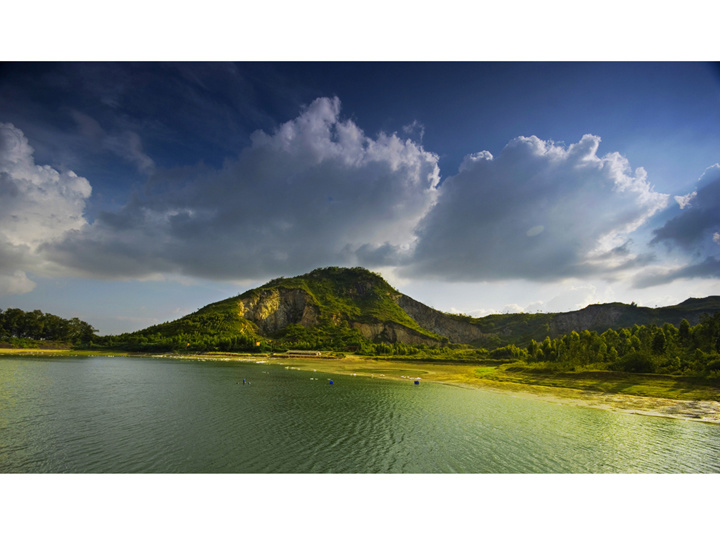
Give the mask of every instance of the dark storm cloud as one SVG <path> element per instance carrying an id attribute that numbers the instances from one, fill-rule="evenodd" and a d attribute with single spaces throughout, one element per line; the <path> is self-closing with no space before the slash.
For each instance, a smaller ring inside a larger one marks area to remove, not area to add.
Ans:
<path id="1" fill-rule="evenodd" d="M 657 244 L 662 243 L 672 248 L 676 248 L 702 256 L 711 251 L 717 253 L 718 246 L 714 239 L 714 235 L 720 232 L 720 165 L 715 165 L 708 169 L 700 180 L 700 186 L 692 197 L 679 198 L 682 209 L 680 213 L 655 231 L 651 244 Z"/>
<path id="2" fill-rule="evenodd" d="M 269 132 L 277 126 L 277 118 L 288 118 L 297 111 L 303 91 L 301 84 L 290 84 L 270 65 L 258 63 L 153 63 L 60 62 L 7 64 L 0 67 L 0 121 L 11 122 L 32 141 L 39 161 L 93 175 L 95 184 L 110 170 L 118 170 L 118 164 L 125 164 L 142 177 L 152 172 L 155 166 L 166 167 L 195 164 L 203 160 L 219 168 L 225 158 L 237 155 L 237 149 L 247 145 L 251 133 L 259 128 Z M 128 178 L 111 177 L 113 182 L 127 184 Z"/>
<path id="3" fill-rule="evenodd" d="M 660 227 L 654 230 L 650 246 L 665 245 L 672 252 L 686 254 L 690 259 L 685 263 L 670 269 L 663 268 L 641 273 L 635 278 L 634 285 L 640 288 L 669 283 L 679 279 L 702 278 L 720 278 L 720 165 L 716 164 L 706 170 L 700 179 L 698 190 L 686 196 L 679 196 L 675 198 L 680 208 Z"/>

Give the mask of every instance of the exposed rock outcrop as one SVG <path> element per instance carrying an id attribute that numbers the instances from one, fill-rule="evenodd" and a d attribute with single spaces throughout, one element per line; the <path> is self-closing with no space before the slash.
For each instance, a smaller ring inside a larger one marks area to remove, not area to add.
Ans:
<path id="1" fill-rule="evenodd" d="M 576 331 L 581 331 L 587 329 L 600 329 L 604 331 L 608 328 L 614 327 L 622 316 L 626 313 L 628 306 L 621 304 L 606 304 L 602 305 L 591 305 L 578 311 L 556 314 L 550 324 L 552 335 L 560 335 Z"/>
<path id="2" fill-rule="evenodd" d="M 149 328 L 146 333 L 166 336 L 207 333 L 213 340 L 222 338 L 224 344 L 231 343 L 238 336 L 263 337 L 319 343 L 334 347 L 344 343 L 353 348 L 358 335 L 347 331 L 352 327 L 367 340 L 375 342 L 437 345 L 446 343 L 467 344 L 490 349 L 510 344 L 525 346 L 533 340 L 538 341 L 584 330 L 603 332 L 609 329 L 631 328 L 634 324 L 663 326 L 666 322 L 678 326 L 684 318 L 692 325 L 696 325 L 702 316 L 720 311 L 720 296 L 689 299 L 678 305 L 654 308 L 619 303 L 592 305 L 577 311 L 565 313 L 507 313 L 478 318 L 443 313 L 400 293 L 386 282 L 380 275 L 361 268 L 328 267 L 314 270 L 304 275 L 291 278 L 277 278 L 256 289 L 209 305 L 178 320 Z M 289 325 L 298 325 L 311 330 L 307 332 L 284 332 Z"/>
<path id="3" fill-rule="evenodd" d="M 413 319 L 422 327 L 436 334 L 446 337 L 451 341 L 457 343 L 470 343 L 480 339 L 489 337 L 489 335 L 482 332 L 474 325 L 468 322 L 456 319 L 446 314 L 431 308 L 407 296 L 401 294 L 395 300 L 398 305 Z"/>
<path id="4" fill-rule="evenodd" d="M 365 339 L 373 341 L 380 341 L 388 343 L 403 343 L 411 345 L 418 345 L 423 344 L 432 345 L 436 345 L 438 341 L 423 335 L 411 329 L 396 323 L 363 323 L 355 322 L 351 325 L 360 332 Z"/>
<path id="5" fill-rule="evenodd" d="M 240 300 L 238 306 L 240 316 L 255 323 L 264 334 L 275 334 L 290 324 L 299 324 L 305 327 L 313 327 L 318 323 L 319 309 L 315 304 L 311 302 L 311 297 L 306 291 L 299 289 L 284 289 L 277 288 L 262 290 L 258 294 Z"/>

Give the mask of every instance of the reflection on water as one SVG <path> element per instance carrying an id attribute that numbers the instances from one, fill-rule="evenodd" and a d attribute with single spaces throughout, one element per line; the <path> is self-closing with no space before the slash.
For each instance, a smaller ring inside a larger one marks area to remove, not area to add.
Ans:
<path id="1" fill-rule="evenodd" d="M 472 473 L 642 473 L 720 472 L 720 427 L 696 422 L 621 414 L 437 384 L 423 384 L 334 375 L 332 386 L 327 375 L 264 365 L 133 358 L 30 359 L 0 358 L 0 472 L 176 472 L 345 473 L 349 472 Z"/>

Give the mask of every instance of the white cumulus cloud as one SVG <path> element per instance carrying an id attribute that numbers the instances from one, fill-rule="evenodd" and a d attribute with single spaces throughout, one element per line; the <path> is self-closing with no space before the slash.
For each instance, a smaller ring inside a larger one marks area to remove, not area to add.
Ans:
<path id="1" fill-rule="evenodd" d="M 203 164 L 153 172 L 120 210 L 99 212 L 91 224 L 83 216 L 92 187 L 85 178 L 34 162 L 32 147 L 19 128 L 0 123 L 0 292 L 25 293 L 33 288 L 32 276 L 50 272 L 118 279 L 151 278 L 166 275 L 237 280 L 296 274 L 329 264 L 391 269 L 397 280 L 421 278 L 448 281 L 505 281 L 514 279 L 549 282 L 568 277 L 625 278 L 623 271 L 646 266 L 651 255 L 636 252 L 632 234 L 669 203 L 671 196 L 654 191 L 643 168 L 632 169 L 627 159 L 618 153 L 598 154 L 600 138 L 591 134 L 568 146 L 532 136 L 513 139 L 496 157 L 485 150 L 466 156 L 457 174 L 440 183 L 439 157 L 415 141 L 385 133 L 369 137 L 354 121 L 342 118 L 339 98 L 319 98 L 272 132 L 258 131 L 252 135 L 250 144 L 218 168 Z M 634 280 L 639 287 L 670 280 L 717 275 L 718 223 L 717 219 L 717 167 L 709 169 L 696 195 L 681 198 L 682 215 L 654 232 L 653 244 L 662 241 L 690 249 L 701 239 L 712 246 L 688 268 L 659 271 Z M 87 133 L 102 129 L 88 118 L 81 117 Z M 140 166 L 141 146 L 135 146 Z"/>
<path id="2" fill-rule="evenodd" d="M 675 196 L 674 199 L 677 203 L 681 209 L 684 209 L 690 205 L 693 199 L 698 195 L 696 191 L 683 196 Z"/>
<path id="3" fill-rule="evenodd" d="M 91 226 L 76 232 L 50 251 L 55 261 L 91 275 L 135 277 L 155 272 L 167 272 L 204 277 L 231 279 L 288 274 L 332 264 L 392 265 L 399 257 L 410 252 L 416 241 L 415 227 L 436 200 L 439 178 L 438 157 L 413 142 L 388 133 L 369 138 L 354 122 L 340 118 L 340 99 L 318 98 L 295 118 L 279 126 L 274 133 L 255 132 L 250 146 L 239 152 L 236 159 L 227 161 L 220 170 L 201 165 L 157 173 L 151 177 L 143 193 L 135 195 L 121 211 L 101 214 Z"/>
<path id="4" fill-rule="evenodd" d="M 514 138 L 496 158 L 488 152 L 480 152 L 466 157 L 457 175 L 444 181 L 438 201 L 421 223 L 418 230 L 419 240 L 409 272 L 413 275 L 456 280 L 490 280 L 514 278 L 549 280 L 567 276 L 602 275 L 639 262 L 628 248 L 628 236 L 668 202 L 669 196 L 654 191 L 643 168 L 632 170 L 626 158 L 616 153 L 598 156 L 600 137 L 585 134 L 580 141 L 567 147 L 534 136 Z"/>
<path id="5" fill-rule="evenodd" d="M 32 148 L 21 130 L 9 123 L 0 123 L 0 293 L 20 293 L 32 290 L 34 284 L 27 276 L 27 271 L 39 270 L 43 262 L 38 250 L 44 243 L 60 241 L 68 232 L 81 229 L 86 223 L 83 214 L 86 202 L 92 191 L 88 181 L 71 171 L 61 172 L 47 165 L 37 165 L 34 160 Z"/>

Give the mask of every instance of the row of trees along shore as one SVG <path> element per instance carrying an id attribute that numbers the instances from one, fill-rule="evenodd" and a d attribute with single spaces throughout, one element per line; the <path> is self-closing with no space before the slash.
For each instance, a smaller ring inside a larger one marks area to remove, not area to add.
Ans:
<path id="1" fill-rule="evenodd" d="M 653 373 L 679 375 L 720 377 L 720 312 L 713 315 L 703 315 L 698 325 L 692 326 L 684 318 L 678 327 L 668 322 L 661 327 L 654 325 L 643 326 L 639 325 L 619 330 L 609 329 L 601 334 L 591 331 L 572 332 L 554 339 L 546 338 L 543 342 L 532 341 L 526 349 L 509 345 L 489 352 L 488 357 L 498 359 L 512 359 L 529 363 L 541 364 L 551 370 L 569 371 L 586 368 L 605 369 L 635 373 Z"/>
<path id="2" fill-rule="evenodd" d="M 609 329 L 601 333 L 585 330 L 553 338 L 547 337 L 541 342 L 532 340 L 526 348 L 510 344 L 489 351 L 458 344 L 446 344 L 435 346 L 381 343 L 375 343 L 362 339 L 358 332 L 348 329 L 335 335 L 313 335 L 309 328 L 272 340 L 241 334 L 191 332 L 172 335 L 140 332 L 115 336 L 96 336 L 92 326 L 76 318 L 65 319 L 38 311 L 27 312 L 17 309 L 0 311 L 0 340 L 15 346 L 31 346 L 33 341 L 64 341 L 77 346 L 82 345 L 150 352 L 173 351 L 282 352 L 288 349 L 311 349 L 353 352 L 360 355 L 389 357 L 398 356 L 409 359 L 428 360 L 518 362 L 553 371 L 571 371 L 581 369 L 600 369 L 625 372 L 720 377 L 720 313 L 702 315 L 698 325 L 692 326 L 685 319 L 677 326 L 667 323 L 662 326 L 640 325 L 618 330 Z"/>
<path id="3" fill-rule="evenodd" d="M 283 352 L 288 349 L 303 349 L 348 352 L 367 356 L 400 357 L 419 360 L 438 360 L 470 362 L 488 360 L 505 363 L 522 363 L 551 371 L 571 371 L 585 369 L 595 369 L 639 373 L 652 373 L 695 376 L 720 376 L 720 313 L 702 316 L 699 324 L 692 326 L 684 319 L 678 326 L 668 323 L 662 326 L 650 325 L 638 325 L 618 330 L 609 329 L 602 333 L 585 330 L 539 341 L 532 340 L 526 348 L 510 344 L 491 350 L 475 348 L 460 344 L 446 344 L 435 346 L 394 343 L 375 343 L 365 340 L 355 331 L 347 329 L 331 334 L 304 328 L 296 328 L 273 340 L 240 334 L 233 335 L 193 333 L 183 333 L 170 336 L 157 333 L 139 333 L 99 338 L 105 346 L 141 351 L 164 351 Z"/>
<path id="4" fill-rule="evenodd" d="M 77 318 L 66 319 L 37 310 L 27 312 L 16 308 L 10 308 L 6 310 L 0 310 L 0 341 L 15 347 L 30 347 L 37 346 L 43 342 L 62 342 L 75 345 L 79 345 L 91 343 L 95 339 L 97 330 L 87 323 Z"/>
<path id="5" fill-rule="evenodd" d="M 602 333 L 586 330 L 567 334 L 554 338 L 546 337 L 541 343 L 532 339 L 526 348 L 510 344 L 491 350 L 447 346 L 435 348 L 402 344 L 367 344 L 358 351 L 362 354 L 407 357 L 423 357 L 429 360 L 440 355 L 461 361 L 490 360 L 500 363 L 517 363 L 548 371 L 607 370 L 634 373 L 649 373 L 720 378 L 720 312 L 713 315 L 703 315 L 698 325 L 692 326 L 684 318 L 678 326 L 666 322 L 663 326 L 649 325 L 638 325 L 618 330 L 609 329 Z"/>

